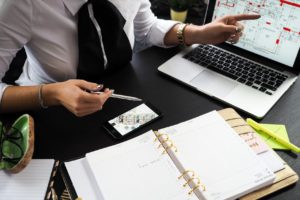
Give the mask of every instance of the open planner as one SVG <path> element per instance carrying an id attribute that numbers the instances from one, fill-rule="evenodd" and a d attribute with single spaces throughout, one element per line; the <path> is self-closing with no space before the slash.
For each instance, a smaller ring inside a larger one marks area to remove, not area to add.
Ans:
<path id="1" fill-rule="evenodd" d="M 117 200 L 122 199 L 127 200 L 199 200 L 212 199 L 216 200 L 227 199 L 256 199 L 298 181 L 298 175 L 284 163 L 273 150 L 266 145 L 234 110 L 226 109 L 218 112 L 213 111 L 187 121 L 155 131 L 151 130 L 139 136 L 119 144 L 89 153 L 83 158 L 64 163 L 64 173 L 72 183 L 66 185 L 72 185 L 73 196 L 91 200 Z"/>

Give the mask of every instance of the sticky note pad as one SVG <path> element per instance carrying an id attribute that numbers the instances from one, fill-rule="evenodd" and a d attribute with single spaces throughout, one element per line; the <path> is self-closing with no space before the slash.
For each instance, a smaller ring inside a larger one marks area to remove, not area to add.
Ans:
<path id="1" fill-rule="evenodd" d="M 285 125 L 277 124 L 261 124 L 261 125 L 270 130 L 274 132 L 275 133 L 288 141 L 289 141 L 288 133 L 287 133 Z M 288 150 L 289 149 L 279 143 L 273 139 L 268 135 L 264 133 L 261 131 L 256 131 L 269 146 L 274 149 L 284 150 Z"/>
<path id="2" fill-rule="evenodd" d="M 268 150 L 268 146 L 259 135 L 251 132 L 247 133 L 244 133 L 239 136 L 253 149 L 256 154 L 259 154 L 264 152 Z"/>

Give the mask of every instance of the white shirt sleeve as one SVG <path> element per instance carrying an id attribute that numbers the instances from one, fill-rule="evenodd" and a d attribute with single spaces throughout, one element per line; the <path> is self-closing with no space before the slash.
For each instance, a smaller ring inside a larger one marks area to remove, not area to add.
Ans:
<path id="1" fill-rule="evenodd" d="M 165 35 L 175 24 L 179 23 L 179 22 L 168 20 L 159 19 L 155 16 L 154 15 L 150 8 L 151 4 L 148 0 L 142 0 L 141 5 L 136 16 L 134 20 L 134 26 L 135 42 L 134 51 L 139 51 L 153 45 L 163 47 L 167 47 L 164 43 L 164 39 Z"/>
<path id="2" fill-rule="evenodd" d="M 9 68 L 10 64 L 12 60 L 15 56 L 18 51 L 29 41 L 30 37 L 31 29 L 30 31 L 31 26 L 32 12 L 31 0 L 2 0 L 0 3 L 0 64 L 0 102 L 5 88 L 9 85 L 2 83 L 2 79 Z"/>

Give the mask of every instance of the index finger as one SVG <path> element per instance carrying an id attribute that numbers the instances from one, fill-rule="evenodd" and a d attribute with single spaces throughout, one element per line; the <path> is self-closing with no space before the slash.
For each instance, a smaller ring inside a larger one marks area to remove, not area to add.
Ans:
<path id="1" fill-rule="evenodd" d="M 261 17 L 261 15 L 257 14 L 237 14 L 239 15 L 235 15 L 231 16 L 236 20 L 238 21 L 245 20 L 252 20 L 257 19 Z"/>

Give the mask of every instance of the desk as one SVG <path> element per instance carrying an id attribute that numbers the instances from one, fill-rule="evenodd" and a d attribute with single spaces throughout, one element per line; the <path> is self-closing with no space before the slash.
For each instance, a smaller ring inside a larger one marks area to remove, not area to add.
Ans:
<path id="1" fill-rule="evenodd" d="M 228 106 L 181 84 L 161 74 L 157 70 L 158 66 L 177 52 L 179 48 L 169 49 L 162 49 L 154 47 L 134 55 L 131 65 L 124 68 L 106 78 L 103 82 L 108 87 L 115 89 L 115 93 L 125 94 L 140 97 L 145 100 L 149 101 L 161 110 L 163 114 L 163 118 L 147 126 L 136 133 L 135 136 L 144 132 L 150 129 L 156 129 L 175 124 L 180 122 L 200 115 L 215 109 L 218 110 Z M 86 117 L 78 118 L 62 107 L 54 107 L 34 112 L 32 114 L 35 120 L 36 139 L 34 157 L 37 158 L 52 158 L 66 160 L 82 157 L 85 153 L 115 144 L 122 141 L 116 141 L 102 129 L 101 124 L 131 107 L 135 104 L 127 101 L 114 99 L 110 99 L 104 106 L 103 110 Z M 281 123 L 286 124 L 291 139 L 296 145 L 300 146 L 300 125 L 299 121 L 300 117 L 300 104 L 299 100 L 300 94 L 300 83 L 298 80 L 295 84 L 267 115 L 261 122 L 266 123 Z M 288 199 L 294 200 L 300 198 L 300 184 L 296 184 L 272 195 L 265 199 L 279 199 L 277 200 Z M 284 152 L 279 152 L 280 156 L 300 175 L 300 159 Z M 237 111 L 244 117 L 249 117 L 244 113 Z"/>

